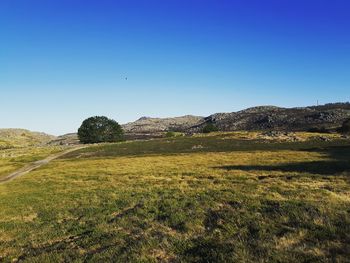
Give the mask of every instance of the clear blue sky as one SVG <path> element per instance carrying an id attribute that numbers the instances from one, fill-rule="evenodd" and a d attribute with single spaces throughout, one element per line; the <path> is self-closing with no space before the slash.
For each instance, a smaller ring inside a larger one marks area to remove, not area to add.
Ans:
<path id="1" fill-rule="evenodd" d="M 106 0 L 0 0 L 0 127 L 18 127 L 58 134 L 76 131 L 83 119 L 92 115 L 105 115 L 123 123 L 134 120 L 142 116 L 175 116 L 188 114 L 207 115 L 216 112 L 230 112 L 257 105 L 297 106 L 314 105 L 318 99 L 322 103 L 350 100 L 350 1 L 346 0 L 264 0 Z"/>

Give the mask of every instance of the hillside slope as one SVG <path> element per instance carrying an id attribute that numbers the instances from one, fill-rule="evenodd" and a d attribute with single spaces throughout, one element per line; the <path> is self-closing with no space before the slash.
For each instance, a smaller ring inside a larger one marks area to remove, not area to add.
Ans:
<path id="1" fill-rule="evenodd" d="M 160 137 L 164 137 L 164 132 L 169 131 L 175 131 L 184 132 L 189 131 L 191 127 L 200 125 L 204 121 L 204 117 L 188 115 L 184 116 L 171 118 L 157 118 L 143 117 L 134 122 L 129 123 L 122 125 L 123 129 L 125 132 L 125 138 L 130 140 L 135 139 L 144 139 Z"/>
<path id="2" fill-rule="evenodd" d="M 46 144 L 57 137 L 50 135 L 43 133 L 37 132 L 33 132 L 28 130 L 22 129 L 0 129 L 0 149 L 14 148 L 18 147 L 37 146 Z"/>

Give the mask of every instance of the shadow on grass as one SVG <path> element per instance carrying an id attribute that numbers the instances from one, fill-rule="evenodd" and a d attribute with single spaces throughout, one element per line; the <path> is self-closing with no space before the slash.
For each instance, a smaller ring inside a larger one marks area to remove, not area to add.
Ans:
<path id="1" fill-rule="evenodd" d="M 323 161 L 299 162 L 295 163 L 289 163 L 277 165 L 235 165 L 216 167 L 217 169 L 232 170 L 255 171 L 272 171 L 291 172 L 308 173 L 312 174 L 329 175 L 333 175 L 341 173 L 350 172 L 350 146 L 338 146 L 336 147 L 331 147 L 320 149 L 315 148 L 306 150 L 312 152 L 318 152 L 324 154 L 326 159 Z"/>

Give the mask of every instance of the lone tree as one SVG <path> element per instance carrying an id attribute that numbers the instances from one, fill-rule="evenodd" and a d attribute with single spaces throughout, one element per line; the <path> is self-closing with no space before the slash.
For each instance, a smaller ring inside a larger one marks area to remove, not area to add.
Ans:
<path id="1" fill-rule="evenodd" d="M 103 116 L 97 116 L 86 119 L 78 130 L 78 136 L 80 141 L 85 144 L 90 143 L 113 142 L 121 141 L 123 136 L 123 132 L 122 128 L 116 121 Z"/>

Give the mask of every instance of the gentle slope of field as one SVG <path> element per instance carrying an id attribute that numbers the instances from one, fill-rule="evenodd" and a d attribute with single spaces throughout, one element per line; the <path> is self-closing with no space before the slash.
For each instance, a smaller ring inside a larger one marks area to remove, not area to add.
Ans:
<path id="1" fill-rule="evenodd" d="M 246 138 L 247 135 L 214 134 L 210 136 L 133 142 L 94 146 L 68 154 L 41 168 L 11 182 L 0 185 L 0 261 L 59 262 L 66 261 L 85 262 L 104 262 L 108 261 L 131 262 L 298 262 L 346 262 L 350 251 L 350 140 L 341 139 L 331 141 L 309 140 L 305 142 L 283 142 Z"/>

